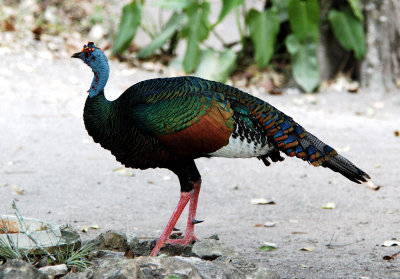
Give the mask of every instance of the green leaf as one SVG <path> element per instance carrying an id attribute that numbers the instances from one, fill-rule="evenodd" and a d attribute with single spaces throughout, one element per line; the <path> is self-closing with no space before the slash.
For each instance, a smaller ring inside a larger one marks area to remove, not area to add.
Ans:
<path id="1" fill-rule="evenodd" d="M 307 92 L 311 92 L 316 89 L 319 84 L 321 79 L 317 55 L 317 43 L 312 41 L 304 42 L 300 42 L 294 34 L 289 34 L 291 35 L 287 36 L 285 41 L 286 47 L 291 56 L 291 62 L 292 70 L 294 78 L 301 88 Z"/>
<path id="2" fill-rule="evenodd" d="M 260 247 L 259 250 L 262 251 L 271 251 L 277 249 L 276 247 L 268 245 L 264 245 Z"/>
<path id="3" fill-rule="evenodd" d="M 182 14 L 174 13 L 159 34 L 156 35 L 151 43 L 146 46 L 139 51 L 137 55 L 139 59 L 147 58 L 151 56 L 154 52 L 165 44 L 173 35 L 179 28 L 187 18 L 184 14 Z"/>
<path id="4" fill-rule="evenodd" d="M 304 1 L 300 0 L 289 0 L 288 7 L 288 13 L 290 25 L 293 32 L 297 38 L 302 42 L 310 39 L 317 41 L 319 37 L 319 14 L 320 10 L 319 7 L 318 0 L 308 0 Z"/>
<path id="5" fill-rule="evenodd" d="M 226 16 L 228 14 L 234 9 L 243 4 L 243 0 L 223 0 L 221 12 L 220 12 L 217 23 L 215 25 L 223 20 Z"/>
<path id="6" fill-rule="evenodd" d="M 236 53 L 232 50 L 228 49 L 222 52 L 218 52 L 211 48 L 202 51 L 200 58 L 200 62 L 195 73 L 195 75 L 203 78 L 221 82 L 226 82 L 230 74 L 233 69 L 237 57 Z"/>
<path id="7" fill-rule="evenodd" d="M 187 37 L 187 46 L 184 58 L 183 64 L 185 72 L 188 73 L 192 72 L 196 67 L 198 63 L 200 52 L 199 43 L 205 40 L 209 36 L 210 26 L 208 20 L 208 16 L 210 12 L 210 4 L 207 2 L 203 2 L 201 5 L 196 3 L 192 5 L 185 10 L 189 18 L 188 22 L 182 32 L 181 36 Z"/>
<path id="8" fill-rule="evenodd" d="M 136 1 L 132 1 L 131 3 L 124 6 L 122 11 L 122 15 L 117 35 L 114 42 L 112 53 L 115 54 L 121 53 L 127 49 L 130 43 L 134 37 L 137 29 L 140 24 L 142 11 L 142 7 L 140 3 L 136 3 Z"/>
<path id="9" fill-rule="evenodd" d="M 343 12 L 335 10 L 331 10 L 328 15 L 329 20 L 336 38 L 345 49 L 349 51 L 354 51 L 356 59 L 362 59 L 364 56 L 366 51 L 365 42 L 365 34 L 363 28 L 362 22 L 357 19 L 349 9 L 344 10 Z"/>
<path id="10" fill-rule="evenodd" d="M 247 20 L 249 27 L 250 36 L 254 46 L 255 50 L 255 59 L 257 63 L 259 68 L 263 68 L 267 65 L 271 58 L 274 51 L 274 47 L 277 35 L 279 31 L 280 24 L 278 16 L 275 10 L 269 9 L 261 13 L 253 9 L 249 11 L 247 16 Z"/>
<path id="11" fill-rule="evenodd" d="M 188 38 L 187 42 L 187 46 L 183 62 L 183 66 L 186 73 L 188 73 L 193 72 L 193 71 L 196 67 L 198 63 L 200 51 L 198 43 L 198 40 L 196 36 L 196 33 L 194 33 Z"/>
<path id="12" fill-rule="evenodd" d="M 191 0 L 160 0 L 156 1 L 153 1 L 152 4 L 154 6 L 159 6 L 160 8 L 167 9 L 177 10 L 186 8 L 188 6 L 191 4 Z"/>
<path id="13" fill-rule="evenodd" d="M 354 15 L 359 21 L 363 21 L 364 18 L 362 12 L 360 0 L 348 0 L 348 2 Z"/>
<path id="14" fill-rule="evenodd" d="M 186 8 L 184 11 L 189 18 L 188 22 L 183 29 L 181 35 L 183 37 L 189 37 L 192 33 L 194 29 L 197 34 L 196 35 L 199 41 L 202 41 L 209 37 L 208 36 L 210 31 L 210 25 L 208 19 L 210 12 L 210 4 L 207 2 L 200 4 L 193 2 L 193 4 Z"/>

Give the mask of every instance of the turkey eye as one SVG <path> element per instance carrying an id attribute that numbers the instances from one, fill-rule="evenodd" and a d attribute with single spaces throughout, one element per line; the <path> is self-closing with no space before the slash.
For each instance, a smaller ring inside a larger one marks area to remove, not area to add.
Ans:
<path id="1" fill-rule="evenodd" d="M 89 57 L 89 53 L 88 52 L 84 52 L 85 57 L 88 58 Z"/>

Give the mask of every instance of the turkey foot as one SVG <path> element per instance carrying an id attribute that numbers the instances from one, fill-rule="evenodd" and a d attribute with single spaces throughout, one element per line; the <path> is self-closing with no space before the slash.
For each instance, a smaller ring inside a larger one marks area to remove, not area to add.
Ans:
<path id="1" fill-rule="evenodd" d="M 156 256 L 159 251 L 164 244 L 167 243 L 185 245 L 189 244 L 192 241 L 198 241 L 194 234 L 194 225 L 199 222 L 195 218 L 197 208 L 198 198 L 200 190 L 201 184 L 201 178 L 193 184 L 193 190 L 189 192 L 181 192 L 180 200 L 167 225 L 157 242 L 155 246 L 149 256 Z M 184 238 L 182 239 L 168 239 L 179 218 L 182 212 L 189 201 L 189 211 L 187 225 Z"/>

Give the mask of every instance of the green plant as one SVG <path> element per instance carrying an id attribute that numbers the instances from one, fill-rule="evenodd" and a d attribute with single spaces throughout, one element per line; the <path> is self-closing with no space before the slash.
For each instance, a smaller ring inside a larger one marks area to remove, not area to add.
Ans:
<path id="1" fill-rule="evenodd" d="M 0 258 L 2 258 L 6 260 L 22 258 L 22 256 L 17 249 L 13 248 L 13 247 L 10 241 L 5 241 L 2 239 L 0 239 Z M 5 232 L 0 229 L 0 233 L 4 233 Z"/>
<path id="2" fill-rule="evenodd" d="M 20 249 L 17 242 L 16 244 L 8 231 L 8 221 L 6 220 L 0 219 L 0 233 L 6 236 L 7 241 L 0 238 L 0 259 L 6 260 L 15 259 L 23 259 L 31 264 L 38 261 L 41 257 L 47 257 L 49 264 L 56 264 L 65 263 L 68 268 L 76 267 L 80 271 L 88 267 L 93 263 L 89 260 L 89 256 L 94 247 L 98 244 L 96 241 L 88 242 L 78 248 L 76 247 L 75 243 L 71 243 L 66 239 L 62 239 L 51 248 L 44 249 L 38 242 L 26 229 L 26 225 L 23 217 L 20 213 L 15 202 L 13 202 L 13 207 L 15 210 L 15 214 L 18 219 L 20 227 L 20 233 L 24 234 L 32 240 L 36 244 L 33 248 L 29 250 Z M 68 230 L 71 231 L 71 228 L 67 226 L 64 231 Z"/>
<path id="3" fill-rule="evenodd" d="M 83 245 L 77 250 L 72 246 L 68 245 L 67 250 L 63 250 L 59 249 L 56 253 L 56 263 L 62 263 L 66 264 L 68 268 L 76 267 L 79 271 L 81 271 L 87 268 L 92 265 L 92 263 L 88 258 L 90 254 L 93 249 L 97 244 L 96 242 L 87 242 Z"/>
<path id="4" fill-rule="evenodd" d="M 209 20 L 211 5 L 209 0 L 160 0 L 151 2 L 162 10 L 170 11 L 170 16 L 166 23 L 161 25 L 156 32 L 149 32 L 142 21 L 142 15 L 144 8 L 144 0 L 134 0 L 124 7 L 118 31 L 113 48 L 113 54 L 119 54 L 125 51 L 134 37 L 138 27 L 144 29 L 151 37 L 151 42 L 137 53 L 138 59 L 146 59 L 152 57 L 157 51 L 170 55 L 174 53 L 178 41 L 182 40 L 186 41 L 186 50 L 181 64 L 186 73 L 194 73 L 199 76 L 220 81 L 226 81 L 239 59 L 248 60 L 243 58 L 250 54 L 260 70 L 282 55 L 289 57 L 293 76 L 301 88 L 309 92 L 313 91 L 320 85 L 321 77 L 317 54 L 320 26 L 328 21 L 337 40 L 348 52 L 353 51 L 356 59 L 363 59 L 365 52 L 365 37 L 362 24 L 363 18 L 360 0 L 352 0 L 342 1 L 329 11 L 327 19 L 320 19 L 320 9 L 318 0 L 266 0 L 264 10 L 246 9 L 246 0 L 223 0 L 221 9 L 217 21 L 211 24 Z M 236 16 L 237 26 L 240 36 L 240 41 L 229 44 L 224 43 L 227 38 L 216 33 L 215 28 L 231 13 Z M 212 32 L 221 42 L 223 46 L 223 50 L 218 50 L 206 44 L 207 39 Z M 241 47 L 239 54 L 230 48 L 239 43 Z M 284 44 L 277 42 L 278 38 L 284 38 Z M 281 28 L 289 24 L 290 28 Z"/>

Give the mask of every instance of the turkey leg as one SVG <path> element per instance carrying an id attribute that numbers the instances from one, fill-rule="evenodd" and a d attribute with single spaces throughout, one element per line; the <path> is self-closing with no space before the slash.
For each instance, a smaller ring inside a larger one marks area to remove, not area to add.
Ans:
<path id="1" fill-rule="evenodd" d="M 181 192 L 180 199 L 177 206 L 172 215 L 166 227 L 157 242 L 155 246 L 149 256 L 156 256 L 160 249 L 166 242 L 171 243 L 185 245 L 189 244 L 193 240 L 197 241 L 197 239 L 194 235 L 194 225 L 196 222 L 195 218 L 197 207 L 198 198 L 200 190 L 201 183 L 201 179 L 194 183 L 193 184 L 193 190 L 189 192 Z M 188 220 L 184 238 L 182 239 L 171 240 L 169 237 L 179 218 L 182 212 L 186 206 L 190 199 L 189 209 Z"/>

